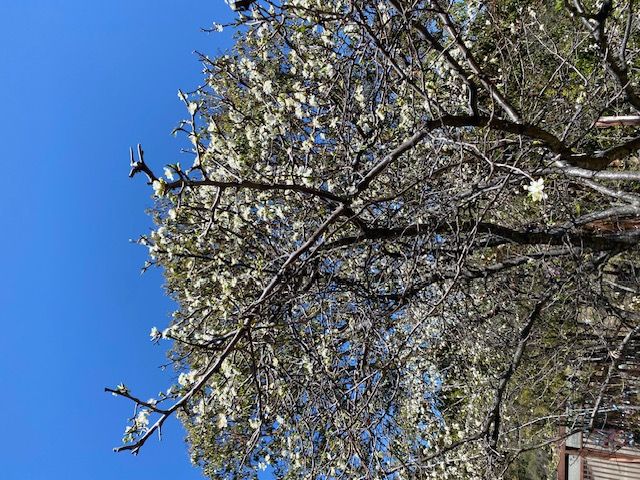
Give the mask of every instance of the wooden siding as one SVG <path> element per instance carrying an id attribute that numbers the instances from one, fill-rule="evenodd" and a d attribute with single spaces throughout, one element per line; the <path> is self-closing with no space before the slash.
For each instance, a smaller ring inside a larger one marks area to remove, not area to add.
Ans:
<path id="1" fill-rule="evenodd" d="M 569 436 L 561 447 L 560 452 L 562 456 L 558 470 L 558 480 L 640 480 L 640 449 L 635 443 L 633 437 L 620 430 L 610 429 L 608 430 L 597 430 L 588 434 L 577 433 Z"/>

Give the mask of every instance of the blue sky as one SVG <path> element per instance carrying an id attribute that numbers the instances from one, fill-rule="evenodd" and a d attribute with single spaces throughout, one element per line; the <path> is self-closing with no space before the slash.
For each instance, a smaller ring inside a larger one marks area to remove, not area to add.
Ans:
<path id="1" fill-rule="evenodd" d="M 132 406 L 126 401 L 103 393 L 103 388 L 123 381 L 142 397 L 150 397 L 170 384 L 170 374 L 159 371 L 165 348 L 151 345 L 148 335 L 151 326 L 165 327 L 172 306 L 162 293 L 160 272 L 140 273 L 147 251 L 127 241 L 149 230 L 150 222 L 144 211 L 152 203 L 142 178 L 128 179 L 128 146 L 142 142 L 148 162 L 158 166 L 179 160 L 182 143 L 168 133 L 187 114 L 176 95 L 178 88 L 189 90 L 201 81 L 201 68 L 192 50 L 216 54 L 229 46 L 228 33 L 207 35 L 198 30 L 214 21 L 227 21 L 231 13 L 222 0 L 194 0 L 187 2 L 160 0 L 59 0 L 0 1 L 0 137 L 3 184 L 0 208 L 1 236 L 0 298 L 2 326 L 0 377 L 4 391 L 0 398 L 0 475 L 4 480 L 59 479 L 199 479 L 201 473 L 190 466 L 181 428 L 175 421 L 165 428 L 163 441 L 151 440 L 137 457 L 112 453 L 111 448 L 118 445 Z"/>

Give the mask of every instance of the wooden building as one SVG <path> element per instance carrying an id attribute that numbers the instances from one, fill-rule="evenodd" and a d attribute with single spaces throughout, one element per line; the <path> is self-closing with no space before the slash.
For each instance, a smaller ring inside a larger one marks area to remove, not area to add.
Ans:
<path id="1" fill-rule="evenodd" d="M 636 445 L 633 435 L 614 429 L 597 430 L 587 433 L 577 432 L 567 437 L 560 447 L 560 455 L 557 480 L 640 480 L 640 446 Z"/>

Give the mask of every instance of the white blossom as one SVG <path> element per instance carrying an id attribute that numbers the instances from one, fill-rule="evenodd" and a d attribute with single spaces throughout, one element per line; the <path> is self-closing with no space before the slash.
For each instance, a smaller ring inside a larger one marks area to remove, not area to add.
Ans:
<path id="1" fill-rule="evenodd" d="M 197 376 L 197 370 L 192 370 L 187 373 L 181 372 L 178 378 L 178 384 L 184 387 L 184 386 L 188 386 L 194 383 L 195 379 Z"/>
<path id="2" fill-rule="evenodd" d="M 261 424 L 261 420 L 258 418 L 252 418 L 250 419 L 249 420 L 249 426 L 253 429 L 255 430 L 259 428 Z"/>
<path id="3" fill-rule="evenodd" d="M 149 336 L 150 334 L 151 341 L 155 342 L 162 338 L 162 334 L 155 326 L 153 327 L 152 327 Z"/>
<path id="4" fill-rule="evenodd" d="M 522 187 L 527 191 L 530 198 L 535 202 L 539 202 L 547 198 L 548 196 L 544 191 L 544 180 L 545 179 L 541 178 L 537 180 L 532 180 L 529 185 Z"/>
<path id="5" fill-rule="evenodd" d="M 270 126 L 273 126 L 277 124 L 278 120 L 275 114 L 269 113 L 265 113 L 264 118 L 265 123 Z"/>
<path id="6" fill-rule="evenodd" d="M 244 120 L 244 116 L 239 112 L 235 110 L 231 110 L 229 113 L 229 119 L 234 123 L 240 123 Z"/>
<path id="7" fill-rule="evenodd" d="M 129 390 L 126 386 L 125 384 L 121 383 L 117 385 L 115 389 L 117 393 L 124 394 L 124 395 L 129 394 Z M 116 393 L 113 393 L 113 395 L 116 395 Z"/>
<path id="8" fill-rule="evenodd" d="M 219 429 L 223 429 L 227 428 L 228 424 L 228 421 L 226 415 L 222 413 L 218 413 L 216 424 Z"/>
<path id="9" fill-rule="evenodd" d="M 173 169 L 169 167 L 164 167 L 164 175 L 168 180 L 172 181 L 174 180 L 174 176 Z"/>
<path id="10" fill-rule="evenodd" d="M 142 429 L 146 427 L 149 423 L 149 419 L 148 419 L 150 412 L 148 409 L 141 409 L 138 413 L 135 418 L 135 424 L 138 429 Z"/>
<path id="11" fill-rule="evenodd" d="M 157 179 L 152 182 L 152 187 L 156 196 L 161 197 L 165 195 L 166 191 L 167 184 L 164 179 L 160 178 L 162 179 Z"/>

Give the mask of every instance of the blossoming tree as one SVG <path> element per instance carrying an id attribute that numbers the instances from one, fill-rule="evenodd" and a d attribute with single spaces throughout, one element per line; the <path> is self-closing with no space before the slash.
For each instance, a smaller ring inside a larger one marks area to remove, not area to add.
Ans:
<path id="1" fill-rule="evenodd" d="M 143 173 L 154 190 L 156 231 L 139 241 L 149 247 L 150 264 L 163 267 L 169 293 L 180 304 L 169 326 L 150 330 L 153 342 L 173 341 L 170 355 L 178 381 L 156 398 L 144 401 L 122 384 L 108 391 L 131 400 L 137 408 L 118 450 L 139 451 L 173 413 L 187 426 L 193 459 L 211 478 L 250 478 L 269 464 L 279 478 L 522 478 L 532 451 L 544 452 L 534 467 L 545 472 L 560 424 L 571 430 L 597 428 L 614 407 L 620 427 L 633 426 L 638 393 L 620 381 L 637 352 L 640 325 L 637 275 L 640 197 L 637 151 L 640 141 L 633 127 L 596 129 L 598 117 L 640 111 L 637 89 L 640 34 L 633 2 L 603 2 L 391 0 L 259 0 L 237 18 L 237 41 L 231 53 L 215 58 L 201 56 L 207 79 L 196 92 L 178 93 L 189 114 L 176 130 L 188 136 L 194 148 L 189 162 L 167 165 L 161 177 L 144 159 L 142 149 L 131 153 L 132 175 Z"/>

